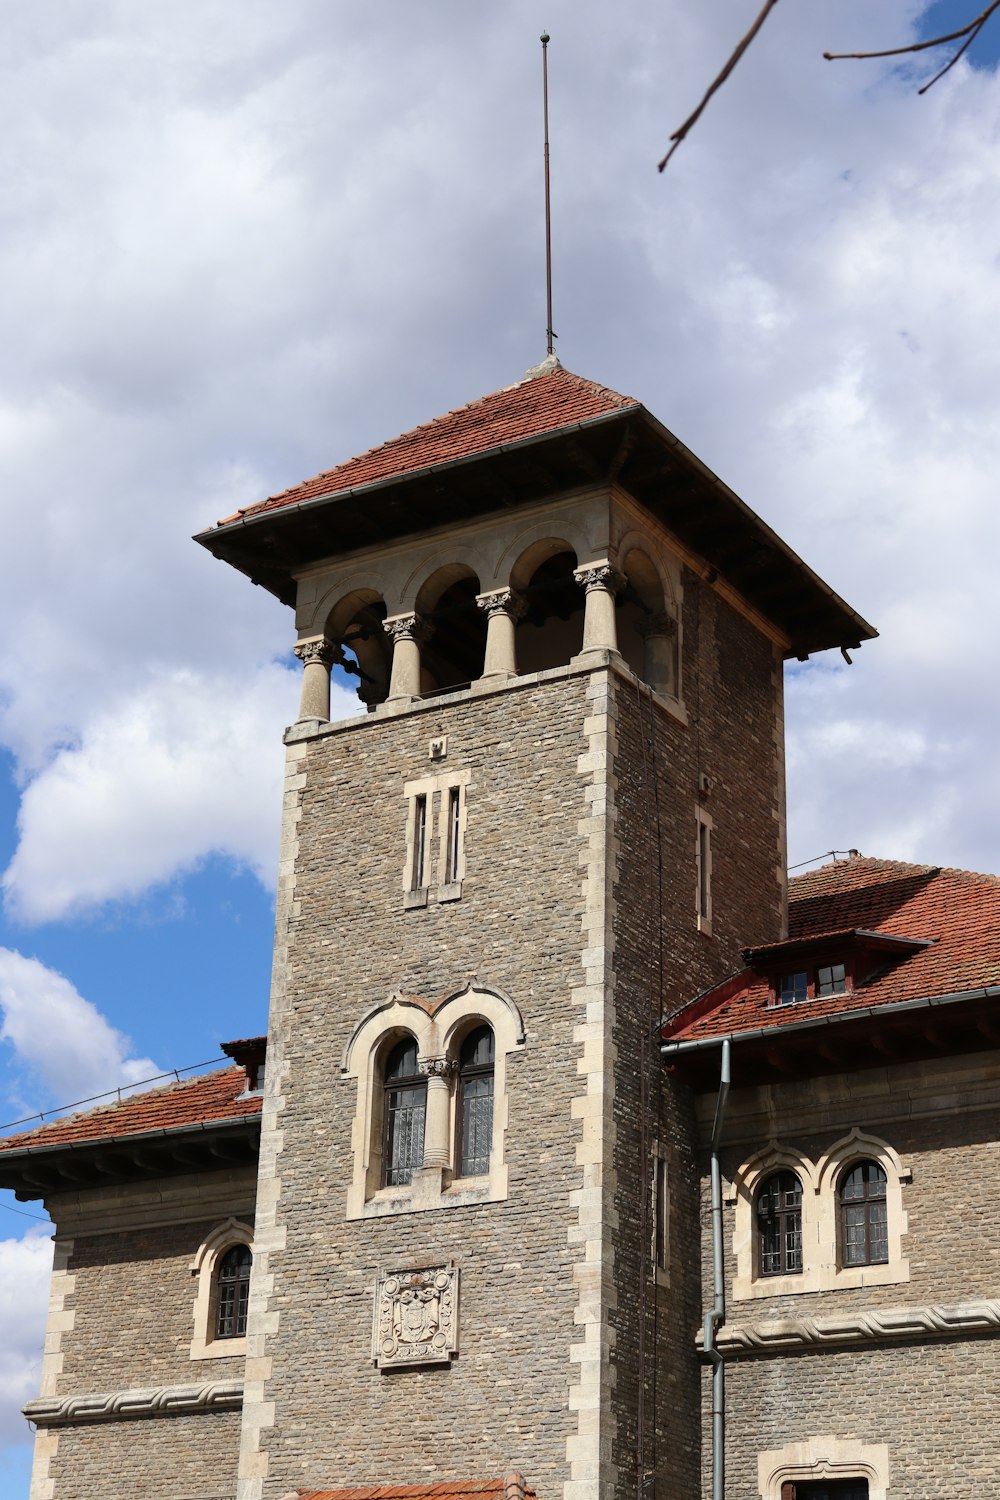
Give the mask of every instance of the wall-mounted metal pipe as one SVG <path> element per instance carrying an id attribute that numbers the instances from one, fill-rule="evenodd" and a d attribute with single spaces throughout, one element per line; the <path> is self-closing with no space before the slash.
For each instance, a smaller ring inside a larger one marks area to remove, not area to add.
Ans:
<path id="1" fill-rule="evenodd" d="M 725 1321 L 726 1311 L 721 1169 L 719 1151 L 731 1076 L 731 1045 L 729 1037 L 722 1040 L 720 1067 L 720 1082 L 711 1142 L 710 1188 L 711 1192 L 711 1234 L 713 1277 L 713 1305 L 705 1312 L 703 1325 L 704 1353 L 712 1364 L 712 1500 L 725 1500 L 725 1363 L 715 1344 L 716 1333 Z"/>

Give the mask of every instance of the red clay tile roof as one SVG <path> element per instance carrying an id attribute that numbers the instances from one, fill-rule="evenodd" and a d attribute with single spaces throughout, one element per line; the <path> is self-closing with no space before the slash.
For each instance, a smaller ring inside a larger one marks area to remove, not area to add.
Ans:
<path id="1" fill-rule="evenodd" d="M 200 1076 L 156 1090 L 132 1096 L 112 1105 L 68 1116 L 30 1131 L 0 1138 L 0 1153 L 26 1147 L 51 1147 L 67 1144 L 79 1145 L 116 1136 L 152 1131 L 164 1131 L 186 1126 L 226 1121 L 260 1113 L 261 1101 L 260 1095 L 239 1098 L 246 1086 L 246 1072 L 241 1066 Z"/>
<path id="2" fill-rule="evenodd" d="M 500 446 L 520 442 L 640 405 L 637 401 L 572 373 L 558 365 L 540 374 L 530 374 L 520 381 L 433 420 L 287 490 L 245 508 L 217 523 L 221 525 L 311 499 L 334 494 L 415 472 L 441 463 L 474 457 Z"/>
<path id="3" fill-rule="evenodd" d="M 302 1500 L 480 1500 L 484 1497 L 495 1496 L 515 1500 L 534 1496 L 534 1490 L 525 1487 L 524 1479 L 518 1474 L 512 1474 L 507 1477 L 483 1481 L 470 1481 L 428 1482 L 407 1484 L 359 1486 L 318 1491 L 313 1490 L 292 1492 Z"/>
<path id="4" fill-rule="evenodd" d="M 975 990 L 1000 983 L 1000 880 L 996 876 L 859 857 L 824 865 L 791 880 L 789 894 L 789 939 L 820 938 L 857 929 L 905 938 L 931 940 L 931 945 L 895 963 L 889 955 L 868 980 L 849 993 L 768 1009 L 770 986 L 766 972 L 751 967 L 689 1003 L 668 1022 L 662 1035 L 669 1041 L 699 1040 L 762 1028 L 778 1028 L 807 1020 L 911 1000 Z"/>

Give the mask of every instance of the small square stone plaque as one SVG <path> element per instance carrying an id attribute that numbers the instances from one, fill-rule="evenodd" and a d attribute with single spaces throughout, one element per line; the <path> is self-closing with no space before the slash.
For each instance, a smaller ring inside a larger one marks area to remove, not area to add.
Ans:
<path id="1" fill-rule="evenodd" d="M 432 1364 L 446 1364 L 458 1353 L 458 1305 L 459 1271 L 452 1261 L 444 1265 L 407 1270 L 380 1272 L 376 1284 L 372 1358 L 379 1369 L 387 1369 Z"/>

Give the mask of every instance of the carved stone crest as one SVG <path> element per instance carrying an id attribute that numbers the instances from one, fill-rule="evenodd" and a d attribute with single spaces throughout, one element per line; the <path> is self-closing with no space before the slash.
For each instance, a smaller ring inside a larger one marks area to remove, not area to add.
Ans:
<path id="1" fill-rule="evenodd" d="M 373 1334 L 373 1360 L 380 1369 L 430 1364 L 448 1363 L 458 1351 L 458 1268 L 450 1262 L 443 1266 L 380 1273 L 377 1278 Z"/>

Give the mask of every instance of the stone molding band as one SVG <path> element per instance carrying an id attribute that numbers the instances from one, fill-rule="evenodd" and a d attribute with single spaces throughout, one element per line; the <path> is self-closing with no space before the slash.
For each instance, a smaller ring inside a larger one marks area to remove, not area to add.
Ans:
<path id="1" fill-rule="evenodd" d="M 1000 1333 L 1000 1299 L 981 1299 L 941 1306 L 901 1307 L 814 1318 L 805 1317 L 763 1321 L 746 1325 L 723 1325 L 718 1332 L 715 1343 L 721 1354 L 732 1357 L 885 1341 L 918 1340 Z"/>
<path id="2" fill-rule="evenodd" d="M 243 1404 L 244 1381 L 235 1380 L 134 1389 L 102 1394 L 85 1393 L 62 1398 L 40 1398 L 28 1403 L 23 1409 L 23 1415 L 40 1429 L 78 1424 L 184 1414 L 193 1414 L 224 1409 L 240 1409 Z"/>

